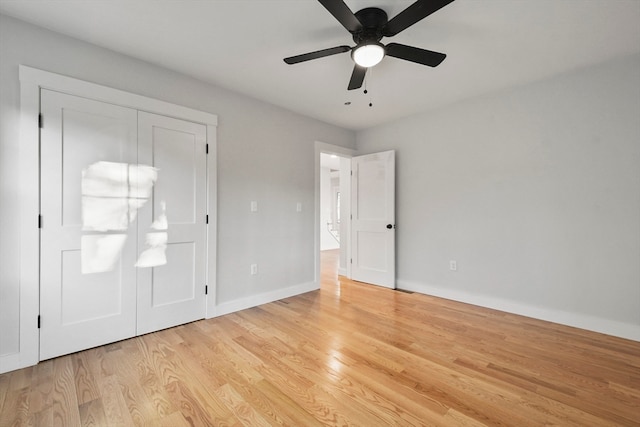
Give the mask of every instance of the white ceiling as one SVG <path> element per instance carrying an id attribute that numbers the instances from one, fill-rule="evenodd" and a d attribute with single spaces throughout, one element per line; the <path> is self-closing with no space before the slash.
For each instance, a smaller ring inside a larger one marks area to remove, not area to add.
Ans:
<path id="1" fill-rule="evenodd" d="M 546 78 L 553 75 L 611 59 L 640 52 L 640 0 L 457 0 L 394 37 L 382 39 L 446 53 L 447 57 L 439 67 L 431 68 L 389 57 L 373 69 L 366 82 L 369 93 L 345 90 L 354 64 L 347 53 L 294 65 L 285 65 L 282 58 L 320 49 L 353 43 L 348 33 L 316 0 L 0 0 L 0 12 L 194 77 L 207 82 L 349 129 L 359 130 L 481 94 Z M 383 8 L 391 18 L 411 4 L 411 0 L 345 0 L 353 11 L 372 6 Z"/>

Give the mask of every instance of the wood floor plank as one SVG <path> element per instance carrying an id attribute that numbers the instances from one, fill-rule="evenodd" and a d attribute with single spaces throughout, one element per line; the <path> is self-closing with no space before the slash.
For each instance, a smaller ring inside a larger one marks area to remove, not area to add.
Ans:
<path id="1" fill-rule="evenodd" d="M 175 408 L 164 387 L 174 375 L 172 374 L 167 378 L 162 375 L 166 373 L 168 362 L 162 362 L 160 367 L 157 362 L 161 357 L 152 349 L 156 343 L 151 335 L 144 340 L 140 339 L 136 340 L 138 345 L 134 348 L 127 351 L 133 365 L 131 367 L 136 373 L 137 384 L 140 385 L 144 393 L 147 397 L 146 402 L 150 403 L 152 407 L 148 408 L 150 416 L 155 416 L 164 417 L 174 412 L 178 409 Z"/>
<path id="2" fill-rule="evenodd" d="M 53 418 L 52 406 L 53 376 L 53 372 L 54 360 L 47 360 L 34 366 L 33 379 L 30 389 L 29 404 L 29 410 L 31 425 L 51 425 Z"/>
<path id="3" fill-rule="evenodd" d="M 192 400 L 195 400 L 201 404 L 204 412 L 211 417 L 214 425 L 232 425 L 238 422 L 230 408 L 226 407 L 224 403 L 216 396 L 215 390 L 227 383 L 218 377 L 217 372 L 225 369 L 211 359 L 208 352 L 198 352 L 198 349 L 183 343 L 179 346 L 184 349 L 182 353 L 184 362 L 183 368 L 181 371 L 184 377 L 180 382 L 188 382 L 190 390 L 193 394 Z M 185 396 L 176 394 L 181 390 L 171 390 L 174 396 L 179 396 L 179 400 L 184 401 L 180 406 L 184 404 L 190 405 Z M 188 420 L 192 420 L 193 416 L 189 414 Z"/>
<path id="4" fill-rule="evenodd" d="M 7 393 L 9 388 L 10 378 L 14 374 L 10 372 L 0 376 L 0 417 L 3 413 L 3 409 L 5 404 Z"/>
<path id="5" fill-rule="evenodd" d="M 72 360 L 75 384 L 76 398 L 79 405 L 99 399 L 100 393 L 93 374 L 87 361 L 87 358 L 90 352 L 80 352 L 73 355 Z"/>
<path id="6" fill-rule="evenodd" d="M 263 382 L 262 376 L 258 374 L 255 370 L 235 354 L 228 352 L 227 360 L 218 360 L 216 363 L 217 368 L 224 372 L 225 383 L 216 388 L 214 393 L 220 400 L 224 399 L 224 403 L 230 408 L 237 417 L 241 414 L 246 414 L 246 409 L 238 412 L 239 408 L 236 404 L 229 406 L 230 402 L 238 402 L 233 398 L 238 397 L 244 400 L 243 406 L 249 404 L 253 409 L 261 418 L 272 419 L 279 425 L 286 424 L 293 425 L 297 424 L 293 419 L 286 423 L 286 417 L 283 418 L 283 413 L 273 404 L 278 401 L 271 396 L 265 396 L 256 385 Z M 229 386 L 233 389 L 229 391 Z"/>
<path id="7" fill-rule="evenodd" d="M 12 390 L 7 394 L 3 411 L 0 415 L 0 426 L 25 426 L 29 425 L 29 388 L 25 387 L 24 389 Z"/>
<path id="8" fill-rule="evenodd" d="M 99 379 L 103 409 L 105 414 L 105 423 L 110 426 L 121 427 L 135 425 L 129 412 L 116 375 L 108 375 Z"/>
<path id="9" fill-rule="evenodd" d="M 81 426 L 80 414 L 78 409 L 78 405 L 72 361 L 70 356 L 58 358 L 53 361 L 53 386 L 51 392 L 51 400 L 52 404 L 51 413 L 51 426 L 72 427 Z"/>
<path id="10" fill-rule="evenodd" d="M 640 343 L 417 293 L 401 292 L 346 280 L 336 274 L 337 252 L 323 252 L 322 289 L 246 310 L 161 331 L 47 361 L 32 367 L 0 375 L 0 426 L 206 426 L 237 427 L 249 425 L 306 426 L 544 426 L 640 426 Z"/>
<path id="11" fill-rule="evenodd" d="M 106 418 L 102 400 L 98 398 L 94 400 L 83 403 L 79 406 L 79 414 L 82 427 L 95 427 L 102 426 L 106 425 Z"/>
<path id="12" fill-rule="evenodd" d="M 271 424 L 260 415 L 256 409 L 243 399 L 241 395 L 229 384 L 226 384 L 216 390 L 216 394 L 234 413 L 237 418 L 246 426 L 269 427 Z"/>
<path id="13" fill-rule="evenodd" d="M 262 380 L 255 384 L 255 388 L 261 392 L 263 396 L 267 396 L 271 402 L 274 414 L 284 418 L 282 425 L 287 425 L 294 426 L 299 425 L 307 427 L 318 427 L 324 425 L 308 412 L 281 390 L 273 385 L 272 383 L 266 380 Z"/>
<path id="14" fill-rule="evenodd" d="M 150 424 L 156 427 L 193 427 L 193 424 L 187 420 L 181 412 L 175 412 L 171 414 L 158 420 L 154 420 L 153 424 Z"/>
<path id="15" fill-rule="evenodd" d="M 119 386 L 119 393 L 125 403 L 128 416 L 122 415 L 126 418 L 130 418 L 135 426 L 143 426 L 149 422 L 158 418 L 158 414 L 153 401 L 145 392 L 137 371 L 133 358 L 136 353 L 136 340 L 132 339 L 117 348 L 107 352 L 106 356 L 110 365 L 117 366 L 117 378 Z M 116 401 L 120 397 L 115 397 Z"/>

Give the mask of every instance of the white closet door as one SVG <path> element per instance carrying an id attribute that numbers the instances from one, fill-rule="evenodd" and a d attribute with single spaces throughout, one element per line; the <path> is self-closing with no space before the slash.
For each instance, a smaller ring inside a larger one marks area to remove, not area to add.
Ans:
<path id="1" fill-rule="evenodd" d="M 46 90 L 41 90 L 41 110 L 43 121 L 41 132 L 41 267 L 40 310 L 41 314 L 40 353 L 41 360 L 123 339 L 135 335 L 136 313 L 136 232 L 130 225 L 130 165 L 136 165 L 137 114 L 135 110 Z"/>
<path id="2" fill-rule="evenodd" d="M 206 126 L 163 116 L 139 112 L 138 150 L 140 163 L 153 166 L 157 171 L 157 180 L 153 188 L 152 202 L 142 208 L 139 215 L 138 232 L 139 249 L 138 270 L 138 314 L 137 333 L 141 334 L 205 318 L 206 202 Z"/>

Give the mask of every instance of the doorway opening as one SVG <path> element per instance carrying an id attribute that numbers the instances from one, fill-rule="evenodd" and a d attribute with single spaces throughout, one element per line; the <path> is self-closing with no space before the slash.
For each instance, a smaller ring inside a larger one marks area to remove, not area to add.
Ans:
<path id="1" fill-rule="evenodd" d="M 347 255 L 346 250 L 348 246 L 349 190 L 350 182 L 349 178 L 350 170 L 350 158 L 336 154 L 321 152 L 320 157 L 320 196 L 319 229 L 319 241 L 321 256 L 321 279 L 335 281 L 338 275 L 347 276 Z"/>
<path id="2" fill-rule="evenodd" d="M 335 250 L 339 250 L 341 237 L 340 229 L 341 221 L 341 214 L 340 209 L 341 205 L 340 176 L 341 160 L 340 156 L 323 153 L 321 155 L 320 182 L 320 198 L 321 214 L 320 247 L 321 251 Z"/>
<path id="3" fill-rule="evenodd" d="M 322 252 L 334 250 L 336 243 L 339 247 L 336 273 L 331 275 L 331 279 L 338 283 L 338 274 L 349 279 L 395 289 L 395 150 L 356 156 L 353 150 L 327 144 L 316 142 L 316 167 L 315 242 L 316 258 L 315 281 L 318 287 L 321 287 Z M 339 177 L 339 181 L 332 181 L 332 168 L 335 177 Z M 338 164 L 331 165 L 330 160 L 339 160 Z"/>

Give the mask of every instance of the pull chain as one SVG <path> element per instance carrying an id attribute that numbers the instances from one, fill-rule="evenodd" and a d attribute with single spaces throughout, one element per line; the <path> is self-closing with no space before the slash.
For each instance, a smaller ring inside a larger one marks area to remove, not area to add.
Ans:
<path id="1" fill-rule="evenodd" d="M 368 72 L 365 78 L 364 84 L 365 86 L 364 93 L 365 95 L 368 94 L 367 83 L 369 79 L 369 78 L 373 71 L 373 67 L 369 68 Z M 369 107 L 371 107 L 373 106 L 372 99 L 371 95 L 369 95 Z"/>

